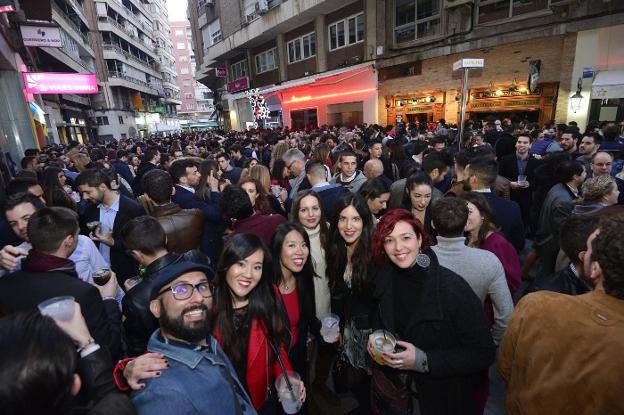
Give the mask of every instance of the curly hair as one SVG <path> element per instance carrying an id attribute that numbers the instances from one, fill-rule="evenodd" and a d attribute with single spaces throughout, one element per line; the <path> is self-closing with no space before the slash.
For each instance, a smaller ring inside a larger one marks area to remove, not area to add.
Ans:
<path id="1" fill-rule="evenodd" d="M 624 300 L 624 239 L 621 238 L 624 233 L 624 215 L 614 215 L 610 216 L 602 216 L 599 227 L 600 231 L 592 243 L 592 251 L 591 260 L 597 262 L 600 266 L 602 271 L 604 288 L 606 293 L 614 297 Z"/>
<path id="2" fill-rule="evenodd" d="M 590 204 L 600 202 L 602 198 L 612 193 L 617 187 L 615 180 L 610 176 L 598 176 L 587 179 L 582 186 L 582 195 L 579 201 L 583 204 Z"/>

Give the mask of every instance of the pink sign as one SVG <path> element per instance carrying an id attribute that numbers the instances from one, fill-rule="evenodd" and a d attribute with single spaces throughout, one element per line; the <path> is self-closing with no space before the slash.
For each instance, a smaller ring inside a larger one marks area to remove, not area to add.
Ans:
<path id="1" fill-rule="evenodd" d="M 23 72 L 23 78 L 27 93 L 40 94 L 98 94 L 98 89 L 96 74 L 62 73 L 35 73 Z"/>
<path id="2" fill-rule="evenodd" d="M 232 93 L 249 88 L 249 81 L 247 77 L 245 77 L 229 83 L 227 85 L 227 89 L 229 93 Z"/>
<path id="3" fill-rule="evenodd" d="M 227 72 L 225 67 L 217 67 L 216 69 L 215 67 L 216 77 L 227 77 Z"/>

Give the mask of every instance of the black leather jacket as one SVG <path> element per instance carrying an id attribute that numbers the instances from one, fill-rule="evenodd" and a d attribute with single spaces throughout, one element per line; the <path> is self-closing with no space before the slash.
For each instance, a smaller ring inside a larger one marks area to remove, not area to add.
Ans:
<path id="1" fill-rule="evenodd" d="M 525 290 L 524 295 L 533 292 L 544 290 L 556 292 L 571 295 L 579 295 L 584 294 L 592 290 L 590 286 L 574 274 L 570 264 L 569 266 L 553 274 L 540 278 L 539 277 Z"/>
<path id="2" fill-rule="evenodd" d="M 149 297 L 151 289 L 151 284 L 155 277 L 164 269 L 173 264 L 184 261 L 210 265 L 209 259 L 201 252 L 197 250 L 193 250 L 180 255 L 171 252 L 159 258 L 146 267 L 145 271 L 145 275 L 142 281 L 127 292 L 122 301 L 122 305 L 123 313 L 126 318 L 123 324 L 126 337 L 127 355 L 132 357 L 141 355 L 146 351 L 147 343 L 151 334 L 159 327 L 157 319 L 152 314 L 149 309 Z M 214 275 L 209 275 L 210 280 Z"/>

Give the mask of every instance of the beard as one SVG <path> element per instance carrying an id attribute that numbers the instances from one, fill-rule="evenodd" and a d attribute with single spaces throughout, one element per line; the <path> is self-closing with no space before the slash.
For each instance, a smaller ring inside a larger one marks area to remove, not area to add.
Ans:
<path id="1" fill-rule="evenodd" d="M 182 311 L 179 316 L 172 318 L 165 312 L 161 313 L 159 320 L 160 328 L 166 333 L 176 338 L 193 344 L 205 340 L 210 333 L 211 325 L 211 311 L 205 304 L 190 306 Z M 184 323 L 184 314 L 195 310 L 203 310 L 205 314 L 205 319 L 188 323 Z M 161 301 L 161 309 L 165 311 L 164 306 Z"/>
<path id="2" fill-rule="evenodd" d="M 472 187 L 469 180 L 467 179 L 466 179 L 462 181 L 463 186 L 463 190 L 466 191 L 471 191 L 472 189 Z"/>

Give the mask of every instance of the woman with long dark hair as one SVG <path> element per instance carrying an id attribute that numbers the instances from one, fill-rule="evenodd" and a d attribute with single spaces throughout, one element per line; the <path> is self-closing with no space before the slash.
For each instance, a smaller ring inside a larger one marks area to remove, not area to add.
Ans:
<path id="1" fill-rule="evenodd" d="M 279 357 L 287 370 L 292 370 L 285 348 L 288 343 L 288 328 L 283 307 L 277 297 L 271 274 L 273 270 L 269 253 L 259 238 L 252 234 L 239 234 L 227 242 L 219 259 L 216 272 L 215 317 L 214 335 L 233 364 L 241 381 L 245 386 L 257 411 L 261 414 L 272 414 L 276 409 L 276 401 L 270 398 L 271 385 L 282 372 L 275 349 L 279 349 Z M 306 399 L 304 390 L 301 399 Z"/>
<path id="2" fill-rule="evenodd" d="M 65 175 L 62 169 L 58 167 L 54 167 L 50 166 L 45 169 L 42 182 L 44 191 L 44 196 L 46 200 L 47 206 L 66 207 L 77 212 L 77 203 L 64 188 L 66 179 Z"/>
<path id="3" fill-rule="evenodd" d="M 330 227 L 330 236 L 327 251 L 327 274 L 330 287 L 332 312 L 340 316 L 340 328 L 343 335 L 343 361 L 347 362 L 346 369 L 351 372 L 349 388 L 353 391 L 360 404 L 361 411 L 366 412 L 370 401 L 369 386 L 370 363 L 366 351 L 367 335 L 371 332 L 370 316 L 373 307 L 369 274 L 371 238 L 373 230 L 372 216 L 366 202 L 359 194 L 349 193 L 341 197 L 335 202 Z"/>
<path id="4" fill-rule="evenodd" d="M 485 320 L 480 300 L 463 278 L 440 265 L 435 254 L 430 248 L 430 239 L 419 222 L 406 209 L 395 209 L 384 215 L 375 229 L 372 250 L 375 261 L 379 264 L 374 276 L 374 296 L 378 303 L 374 317 L 374 327 L 385 330 L 398 339 L 395 350 L 381 352 L 383 365 L 375 365 L 373 375 L 372 414 L 411 413 L 413 382 L 418 394 L 419 413 L 423 415 L 467 414 L 476 413 L 474 395 L 480 375 L 494 361 L 496 349 Z M 367 350 L 378 361 L 379 353 L 375 348 L 375 337 L 370 336 Z"/>
<path id="5" fill-rule="evenodd" d="M 403 207 L 412 213 L 417 220 L 422 224 L 429 235 L 431 235 L 433 230 L 431 226 L 431 214 L 430 209 L 433 191 L 433 184 L 431 178 L 423 172 L 414 174 L 407 179 L 403 201 Z"/>
<path id="6" fill-rule="evenodd" d="M 314 285 L 313 281 L 314 271 L 310 254 L 310 241 L 305 229 L 298 223 L 283 223 L 277 227 L 271 241 L 271 250 L 274 261 L 274 266 L 273 270 L 274 282 L 278 287 L 278 292 L 287 315 L 290 329 L 289 357 L 295 371 L 301 375 L 302 379 L 306 379 L 307 373 L 307 348 L 308 336 L 319 332 L 320 323 L 315 314 Z"/>
<path id="7" fill-rule="evenodd" d="M 199 166 L 200 178 L 199 183 L 197 187 L 196 194 L 205 201 L 209 201 L 212 193 L 208 184 L 208 179 L 211 175 L 216 178 L 220 180 L 222 173 L 216 160 L 203 160 Z"/>
<path id="8" fill-rule="evenodd" d="M 386 210 L 388 201 L 391 195 L 390 188 L 386 182 L 378 176 L 365 182 L 360 188 L 358 192 L 366 201 L 372 215 L 372 220 L 375 225 L 378 221 L 377 217 L 383 213 Z"/>
<path id="9" fill-rule="evenodd" d="M 258 212 L 262 214 L 272 214 L 276 213 L 272 208 L 269 202 L 268 197 L 263 188 L 258 181 L 250 177 L 245 178 L 241 178 L 238 186 L 245 191 L 248 195 L 252 204 L 254 211 Z"/>

